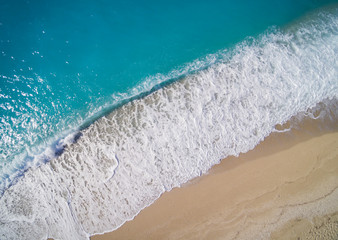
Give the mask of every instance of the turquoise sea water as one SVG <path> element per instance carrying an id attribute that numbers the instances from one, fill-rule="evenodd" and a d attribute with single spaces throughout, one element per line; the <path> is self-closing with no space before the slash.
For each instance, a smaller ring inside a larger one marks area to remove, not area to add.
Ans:
<path id="1" fill-rule="evenodd" d="M 193 61 L 223 49 L 229 49 L 244 38 L 255 36 L 274 26 L 280 27 L 287 24 L 308 11 L 333 1 L 290 1 L 118 1 L 30 1 L 16 0 L 0 2 L 0 181 L 2 190 L 6 187 L 29 166 L 50 159 L 60 146 L 59 140 L 109 111 L 123 100 L 150 90 L 155 85 L 206 67 L 210 64 L 207 60 L 202 64 L 188 64 Z"/>
<path id="2" fill-rule="evenodd" d="M 162 193 L 180 185 L 204 173 L 223 158 L 249 151 L 272 132 L 290 130 L 277 128 L 294 116 L 297 121 L 305 117 L 323 119 L 337 126 L 338 70 L 338 6 L 335 1 L 252 1 L 65 1 L 0 1 L 0 239 L 89 239 L 90 235 L 116 229 L 158 198 Z"/>

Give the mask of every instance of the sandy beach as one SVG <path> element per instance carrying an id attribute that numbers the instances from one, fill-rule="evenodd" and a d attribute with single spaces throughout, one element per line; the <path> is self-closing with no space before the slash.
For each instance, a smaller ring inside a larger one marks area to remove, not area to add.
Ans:
<path id="1" fill-rule="evenodd" d="M 338 131 L 324 132 L 319 129 L 313 129 L 310 122 L 309 126 L 304 122 L 302 129 L 284 133 L 273 133 L 254 149 L 237 157 L 230 157 L 223 160 L 220 164 L 213 167 L 208 174 L 193 180 L 181 187 L 165 193 L 153 204 L 144 210 L 132 220 L 113 232 L 91 237 L 92 240 L 130 239 L 297 239 L 338 239 Z"/>

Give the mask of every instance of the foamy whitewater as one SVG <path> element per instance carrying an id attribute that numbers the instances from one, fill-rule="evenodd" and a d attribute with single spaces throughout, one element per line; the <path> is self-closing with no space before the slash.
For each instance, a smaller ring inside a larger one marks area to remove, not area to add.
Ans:
<path id="1" fill-rule="evenodd" d="M 34 169 L 29 169 L 17 183 L 6 190 L 0 200 L 0 239 L 45 239 L 49 237 L 57 239 L 87 239 L 95 233 L 101 233 L 115 229 L 134 217 L 142 209 L 152 203 L 164 192 L 172 189 L 205 172 L 225 157 L 249 151 L 273 131 L 277 124 L 282 124 L 297 114 L 301 114 L 321 102 L 329 100 L 336 101 L 338 96 L 338 8 L 327 12 L 321 12 L 294 25 L 286 30 L 275 30 L 265 34 L 257 39 L 245 41 L 229 52 L 217 53 L 223 56 L 223 60 L 156 91 L 143 98 L 128 103 L 97 121 L 81 132 L 81 136 L 76 143 L 69 144 L 59 157 Z M 331 114 L 338 116 L 336 105 Z"/>

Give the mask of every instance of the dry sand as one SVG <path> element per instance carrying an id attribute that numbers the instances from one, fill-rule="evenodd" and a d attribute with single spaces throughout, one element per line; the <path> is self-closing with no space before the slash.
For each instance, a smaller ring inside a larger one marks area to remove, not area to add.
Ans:
<path id="1" fill-rule="evenodd" d="M 306 134 L 306 127 L 299 131 L 295 131 L 291 133 L 273 134 L 253 150 L 238 157 L 230 157 L 224 160 L 218 165 L 213 167 L 208 174 L 193 180 L 184 186 L 163 194 L 156 202 L 144 210 L 133 220 L 126 223 L 114 232 L 93 236 L 91 240 L 134 239 L 157 239 L 262 239 L 338 239 L 338 132 L 324 133 L 320 131 L 313 131 Z"/>

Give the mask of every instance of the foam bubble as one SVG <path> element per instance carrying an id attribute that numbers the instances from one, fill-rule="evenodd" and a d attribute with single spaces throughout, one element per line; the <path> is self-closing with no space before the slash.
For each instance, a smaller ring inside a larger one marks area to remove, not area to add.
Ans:
<path id="1" fill-rule="evenodd" d="M 0 200 L 0 230 L 3 239 L 45 239 L 47 236 L 60 239 L 88 239 L 91 234 L 104 232 L 117 228 L 126 221 L 133 218 L 139 211 L 153 202 L 164 192 L 176 187 L 205 172 L 225 157 L 249 151 L 272 132 L 276 130 L 276 124 L 283 124 L 293 116 L 314 106 L 325 99 L 337 100 L 338 90 L 337 72 L 338 36 L 338 15 L 326 13 L 314 19 L 298 24 L 296 28 L 283 32 L 277 30 L 249 43 L 245 42 L 239 45 L 228 55 L 224 56 L 224 60 L 172 84 L 162 88 L 141 99 L 137 99 L 124 105 L 105 117 L 95 122 L 82 132 L 82 137 L 74 144 L 69 145 L 59 157 L 34 170 L 29 170 L 19 183 L 8 189 Z"/>

